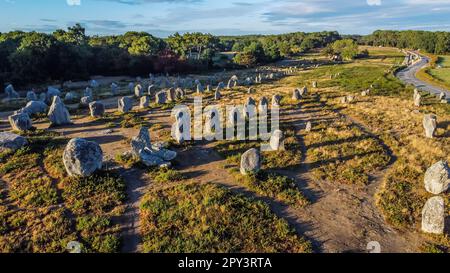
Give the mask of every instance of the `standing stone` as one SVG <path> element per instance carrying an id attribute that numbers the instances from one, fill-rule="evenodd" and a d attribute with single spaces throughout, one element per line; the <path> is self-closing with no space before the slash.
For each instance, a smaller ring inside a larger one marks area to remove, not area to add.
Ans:
<path id="1" fill-rule="evenodd" d="M 317 81 L 314 81 L 312 85 L 313 88 L 317 88 L 318 84 L 317 85 Z"/>
<path id="2" fill-rule="evenodd" d="M 177 101 L 176 100 L 176 92 L 174 88 L 171 88 L 167 90 L 167 100 L 171 102 Z"/>
<path id="3" fill-rule="evenodd" d="M 436 196 L 429 199 L 426 203 L 422 211 L 422 231 L 426 233 L 439 234 L 444 234 L 445 218 L 445 211 L 444 200 L 441 196 Z"/>
<path id="4" fill-rule="evenodd" d="M 148 127 L 143 126 L 140 129 L 138 136 L 134 137 L 133 138 L 131 142 L 132 152 L 135 156 L 139 157 L 142 151 L 146 148 L 151 148 L 151 140 Z"/>
<path id="5" fill-rule="evenodd" d="M 308 132 L 310 132 L 312 129 L 312 124 L 309 120 L 306 125 L 305 131 Z"/>
<path id="6" fill-rule="evenodd" d="M 58 97 L 61 96 L 61 92 L 57 89 L 52 87 L 48 87 L 46 97 L 47 100 L 52 101 L 53 101 L 53 97 L 58 96 Z"/>
<path id="7" fill-rule="evenodd" d="M 214 97 L 214 100 L 220 100 L 221 98 L 221 94 L 219 90 L 217 89 L 216 89 Z"/>
<path id="8" fill-rule="evenodd" d="M 131 82 L 128 84 L 128 88 L 131 94 L 132 93 L 134 92 L 134 88 L 135 86 L 133 82 Z"/>
<path id="9" fill-rule="evenodd" d="M 84 96 L 86 97 L 81 98 L 80 103 L 82 106 L 88 106 L 92 101 L 93 103 L 93 101 L 92 97 L 88 96 Z"/>
<path id="10" fill-rule="evenodd" d="M 259 103 L 258 108 L 259 112 L 261 113 L 267 111 L 268 107 L 268 99 L 266 97 L 262 97 Z"/>
<path id="11" fill-rule="evenodd" d="M 91 80 L 90 85 L 91 88 L 97 88 L 101 85 L 95 80 Z"/>
<path id="12" fill-rule="evenodd" d="M 414 106 L 419 107 L 421 106 L 422 97 L 420 93 L 417 90 L 417 93 L 415 93 L 414 98 Z"/>
<path id="13" fill-rule="evenodd" d="M 282 97 L 279 95 L 274 95 L 272 98 L 272 106 L 280 107 L 279 106 L 281 105 L 281 101 Z"/>
<path id="14" fill-rule="evenodd" d="M 16 99 L 20 97 L 18 93 L 14 90 L 14 88 L 12 84 L 10 84 L 5 88 L 5 92 L 6 94 L 8 99 Z"/>
<path id="15" fill-rule="evenodd" d="M 245 106 L 251 106 L 249 105 L 256 106 L 256 102 L 255 101 L 252 97 L 248 97 L 246 101 Z"/>
<path id="16" fill-rule="evenodd" d="M 439 95 L 439 100 L 442 101 L 440 100 L 445 100 L 446 99 L 446 95 L 445 92 L 441 92 Z"/>
<path id="17" fill-rule="evenodd" d="M 292 100 L 297 101 L 301 100 L 302 96 L 301 97 L 300 91 L 299 89 L 295 89 L 293 92 Z"/>
<path id="18" fill-rule="evenodd" d="M 132 98 L 128 97 L 122 97 L 122 98 L 118 100 L 118 108 L 119 112 L 126 113 L 130 112 L 132 110 L 133 106 L 133 102 Z"/>
<path id="19" fill-rule="evenodd" d="M 298 91 L 300 91 L 300 95 L 302 96 L 306 96 L 308 92 L 308 90 L 306 86 L 305 86 Z"/>
<path id="20" fill-rule="evenodd" d="M 211 92 L 211 85 L 208 84 L 206 87 L 206 92 L 209 93 Z"/>
<path id="21" fill-rule="evenodd" d="M 252 94 L 256 92 L 256 91 L 253 87 L 249 87 L 248 90 L 247 94 L 248 92 L 248 94 Z"/>
<path id="22" fill-rule="evenodd" d="M 153 85 L 149 85 L 148 89 L 147 92 L 148 90 L 148 95 L 151 96 L 153 95 L 156 90 L 155 86 Z"/>
<path id="23" fill-rule="evenodd" d="M 19 113 L 8 117 L 8 119 L 13 130 L 14 131 L 19 131 L 24 132 L 29 130 L 32 129 L 32 122 L 28 114 L 26 113 Z"/>
<path id="24" fill-rule="evenodd" d="M 103 159 L 103 153 L 101 148 L 99 144 L 79 138 L 74 139 L 70 140 L 65 149 L 63 155 L 63 162 L 67 172 L 69 176 L 82 177 L 87 177 L 91 175 L 96 171 L 102 169 Z"/>
<path id="25" fill-rule="evenodd" d="M 241 162 L 240 171 L 242 175 L 248 175 L 246 174 L 256 173 L 260 171 L 261 165 L 260 153 L 258 149 L 252 148 L 244 153 L 241 158 Z"/>
<path id="26" fill-rule="evenodd" d="M 90 112 L 91 117 L 98 118 L 102 117 L 103 116 L 105 112 L 105 108 L 104 104 L 103 104 L 99 102 L 92 102 L 89 104 Z"/>
<path id="27" fill-rule="evenodd" d="M 361 96 L 368 96 L 370 93 L 370 89 L 366 89 L 368 90 L 365 90 L 361 92 Z"/>
<path id="28" fill-rule="evenodd" d="M 141 84 L 137 84 L 135 87 L 134 91 L 135 97 L 139 98 L 143 96 L 143 88 Z"/>
<path id="29" fill-rule="evenodd" d="M 2 153 L 6 151 L 11 151 L 13 152 L 21 148 L 27 144 L 28 143 L 25 137 L 20 136 L 16 134 L 8 132 L 0 132 L 0 153 Z"/>
<path id="30" fill-rule="evenodd" d="M 185 91 L 181 88 L 177 88 L 175 91 L 176 95 L 176 99 L 180 100 L 183 99 L 184 99 L 185 95 Z"/>
<path id="31" fill-rule="evenodd" d="M 65 96 L 64 101 L 68 103 L 72 103 L 76 101 L 77 97 L 77 95 L 73 92 L 68 92 Z"/>
<path id="32" fill-rule="evenodd" d="M 71 124 L 70 114 L 69 113 L 67 109 L 58 96 L 53 96 L 53 101 L 48 114 L 49 119 L 51 123 L 51 125 L 57 126 L 62 125 Z"/>
<path id="33" fill-rule="evenodd" d="M 198 83 L 197 86 L 197 92 L 198 94 L 202 94 L 204 91 L 204 89 L 201 83 Z"/>
<path id="34" fill-rule="evenodd" d="M 84 92 L 84 97 L 88 97 L 93 98 L 93 92 L 91 88 L 90 87 L 86 87 L 85 91 Z"/>
<path id="35" fill-rule="evenodd" d="M 220 91 L 224 89 L 225 87 L 225 86 L 224 82 L 219 82 L 219 83 L 216 90 L 219 90 Z"/>
<path id="36" fill-rule="evenodd" d="M 38 98 L 35 92 L 33 91 L 28 91 L 26 96 L 26 100 L 29 102 L 30 101 L 37 101 L 38 99 Z"/>
<path id="37" fill-rule="evenodd" d="M 155 96 L 156 102 L 156 104 L 161 105 L 161 104 L 165 104 L 167 100 L 167 92 L 163 91 L 158 92 Z"/>
<path id="38" fill-rule="evenodd" d="M 115 82 L 111 83 L 111 92 L 113 96 L 117 95 L 119 90 L 119 86 L 115 83 L 113 83 Z"/>
<path id="39" fill-rule="evenodd" d="M 147 96 L 142 96 L 140 100 L 140 109 L 145 109 L 149 107 L 150 105 L 150 98 Z"/>
<path id="40" fill-rule="evenodd" d="M 429 192 L 436 195 L 446 192 L 448 188 L 450 181 L 450 169 L 446 161 L 439 161 L 433 165 L 426 171 L 424 180 L 425 184 L 425 189 Z"/>
<path id="41" fill-rule="evenodd" d="M 435 131 L 437 127 L 437 116 L 433 114 L 428 114 L 424 116 L 423 122 L 423 126 L 425 130 L 425 134 L 427 138 L 433 138 L 434 136 Z"/>
<path id="42" fill-rule="evenodd" d="M 27 104 L 23 109 L 22 107 L 22 112 L 24 112 L 28 114 L 28 115 L 32 115 L 42 113 L 46 113 L 48 109 L 48 105 L 41 101 L 31 101 L 27 103 Z"/>
<path id="43" fill-rule="evenodd" d="M 273 151 L 285 150 L 284 149 L 284 143 L 285 139 L 284 134 L 281 130 L 275 130 L 271 136 L 270 141 L 270 146 Z"/>

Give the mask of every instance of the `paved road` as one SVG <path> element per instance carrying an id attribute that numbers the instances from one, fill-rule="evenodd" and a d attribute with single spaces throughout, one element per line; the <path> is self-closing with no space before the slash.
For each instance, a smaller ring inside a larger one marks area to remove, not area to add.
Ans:
<path id="1" fill-rule="evenodd" d="M 429 61 L 428 57 L 421 55 L 421 60 L 412 65 L 405 69 L 397 73 L 397 77 L 405 83 L 414 85 L 416 87 L 421 90 L 429 92 L 432 94 L 439 95 L 443 90 L 446 94 L 446 98 L 450 98 L 450 92 L 447 90 L 430 84 L 420 80 L 416 78 L 416 74 L 419 70 L 428 65 Z"/>

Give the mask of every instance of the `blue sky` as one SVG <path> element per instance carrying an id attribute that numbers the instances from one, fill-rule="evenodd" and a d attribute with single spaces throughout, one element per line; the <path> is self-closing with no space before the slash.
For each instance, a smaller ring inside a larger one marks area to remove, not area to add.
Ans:
<path id="1" fill-rule="evenodd" d="M 263 34 L 272 34 L 300 31 L 306 32 L 328 30 L 336 30 L 344 34 L 366 34 L 378 29 L 404 29 L 439 30 L 450 31 L 450 0 L 233 0 L 229 1 L 223 0 L 0 0 L 0 32 L 16 30 L 51 32 L 59 28 L 64 28 L 78 22 L 86 27 L 88 34 L 119 34 L 130 30 L 145 31 L 162 38 L 176 31 L 182 32 L 193 31 L 207 32 L 218 35 Z"/>

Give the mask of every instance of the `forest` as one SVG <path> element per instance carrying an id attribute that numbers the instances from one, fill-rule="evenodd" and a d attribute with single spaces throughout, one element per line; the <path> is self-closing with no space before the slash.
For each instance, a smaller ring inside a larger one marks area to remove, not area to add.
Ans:
<path id="1" fill-rule="evenodd" d="M 351 59 L 358 54 L 356 45 L 351 40 L 364 45 L 419 49 L 432 53 L 441 54 L 450 51 L 450 32 L 402 31 L 378 31 L 366 36 L 347 36 L 328 31 L 309 33 L 299 32 L 276 35 L 218 36 L 201 33 L 176 33 L 164 39 L 158 38 L 146 32 L 128 32 L 122 35 L 102 36 L 88 36 L 85 29 L 79 23 L 65 30 L 57 30 L 51 34 L 32 32 L 14 31 L 0 34 L 0 86 L 11 83 L 19 87 L 24 87 L 30 84 L 52 81 L 64 82 L 70 80 L 79 80 L 88 79 L 90 75 L 99 75 L 110 76 L 126 74 L 136 76 L 142 76 L 150 73 L 182 73 L 208 70 L 214 68 L 213 57 L 220 52 L 235 52 L 235 56 L 230 64 L 230 69 L 242 66 L 249 67 L 273 62 L 281 59 L 300 55 L 311 50 L 323 48 L 328 55 L 339 54 L 345 59 Z"/>

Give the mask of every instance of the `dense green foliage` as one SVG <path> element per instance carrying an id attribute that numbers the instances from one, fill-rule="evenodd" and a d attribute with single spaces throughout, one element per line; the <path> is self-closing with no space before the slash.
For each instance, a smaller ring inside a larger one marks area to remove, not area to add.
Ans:
<path id="1" fill-rule="evenodd" d="M 440 32 L 418 31 L 383 31 L 379 30 L 374 32 L 374 33 L 365 37 L 361 40 L 364 44 L 376 46 L 387 46 L 400 48 L 419 49 L 430 53 L 441 54 L 450 52 L 450 32 Z"/>

